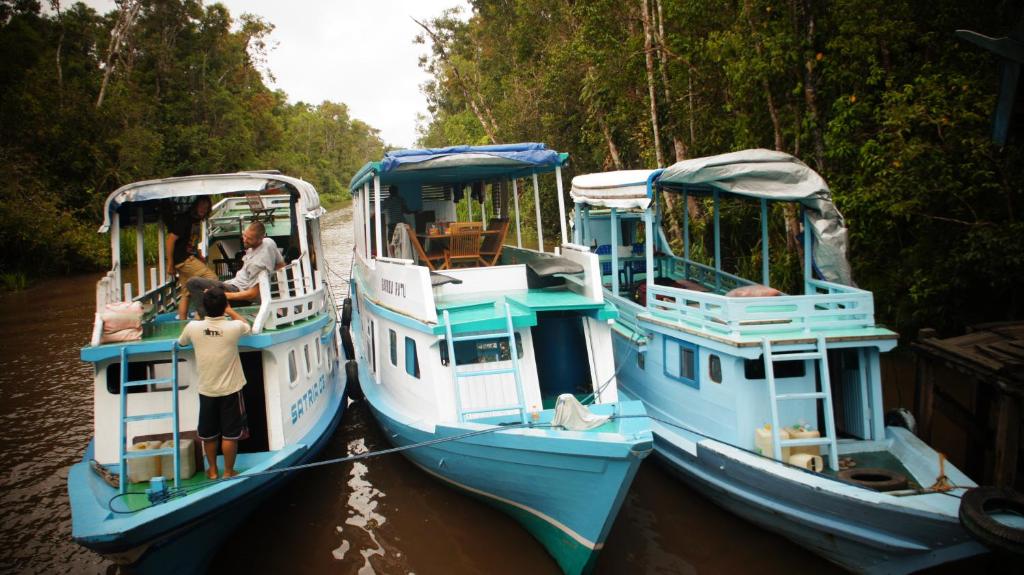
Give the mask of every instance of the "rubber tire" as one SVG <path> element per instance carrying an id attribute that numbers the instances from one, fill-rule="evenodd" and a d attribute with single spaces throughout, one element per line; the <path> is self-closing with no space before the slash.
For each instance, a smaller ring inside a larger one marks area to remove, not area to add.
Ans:
<path id="1" fill-rule="evenodd" d="M 343 303 L 343 307 L 341 317 L 341 325 L 346 328 L 350 327 L 351 322 L 352 310 L 352 305 L 351 298 L 345 298 Z"/>
<path id="2" fill-rule="evenodd" d="M 840 479 L 877 491 L 885 492 L 906 489 L 908 486 L 908 480 L 905 475 L 882 468 L 852 468 L 839 471 L 837 475 Z M 857 477 L 866 475 L 886 477 L 886 479 L 878 481 L 859 479 Z"/>
<path id="3" fill-rule="evenodd" d="M 959 519 L 966 530 L 977 539 L 991 548 L 1005 551 L 1024 556 L 1024 529 L 1011 527 L 997 521 L 991 517 L 989 511 L 994 509 L 1009 510 L 1024 515 L 1024 495 L 1012 489 L 987 486 L 970 489 L 962 498 L 959 510 Z"/>
<path id="4" fill-rule="evenodd" d="M 351 360 L 346 363 L 347 391 L 348 397 L 354 401 L 360 401 L 364 399 L 364 395 L 360 385 L 358 371 L 358 365 L 355 360 Z"/>
<path id="5" fill-rule="evenodd" d="M 354 360 L 356 359 L 353 342 L 350 330 L 344 326 L 339 329 L 344 354 L 346 360 Z"/>

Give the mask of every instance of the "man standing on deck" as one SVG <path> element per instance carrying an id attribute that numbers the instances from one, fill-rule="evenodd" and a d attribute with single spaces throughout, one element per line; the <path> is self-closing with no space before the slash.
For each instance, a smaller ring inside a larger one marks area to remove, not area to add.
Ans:
<path id="1" fill-rule="evenodd" d="M 224 478 L 235 476 L 234 466 L 238 441 L 248 437 L 247 421 L 242 390 L 246 382 L 241 366 L 237 343 L 241 337 L 250 333 L 250 325 L 227 304 L 225 293 L 220 287 L 211 287 L 203 294 L 202 304 L 207 313 L 206 319 L 189 321 L 178 340 L 179 346 L 193 345 L 198 373 L 200 406 L 197 433 L 202 442 L 208 464 L 207 478 L 218 479 L 217 450 L 219 440 L 224 458 Z"/>
<path id="2" fill-rule="evenodd" d="M 176 217 L 169 230 L 166 240 L 166 253 L 170 255 L 167 265 L 167 277 L 174 277 L 177 273 L 181 294 L 179 303 L 178 318 L 183 320 L 187 318 L 189 302 L 189 293 L 186 287 L 188 280 L 194 277 L 200 277 L 215 281 L 218 277 L 206 264 L 205 259 L 197 248 L 201 241 L 203 221 L 210 212 L 212 201 L 209 196 L 200 196 L 195 199 L 188 211 Z"/>
<path id="3" fill-rule="evenodd" d="M 251 301 L 259 298 L 259 274 L 264 271 L 269 274 L 283 267 L 285 263 L 273 239 L 266 237 L 266 230 L 263 222 L 255 221 L 248 225 L 241 235 L 246 250 L 242 267 L 232 279 L 222 282 L 201 277 L 196 277 L 189 280 L 186 285 L 190 294 L 198 302 L 202 302 L 202 295 L 208 288 L 216 286 L 223 290 L 228 301 Z M 201 304 L 196 307 L 201 318 L 208 314 Z"/>

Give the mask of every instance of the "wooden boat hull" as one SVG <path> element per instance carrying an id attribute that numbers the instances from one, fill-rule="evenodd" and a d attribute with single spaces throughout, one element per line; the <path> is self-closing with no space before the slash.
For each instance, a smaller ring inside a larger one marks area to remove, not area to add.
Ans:
<path id="1" fill-rule="evenodd" d="M 586 573 L 591 571 L 641 461 L 651 450 L 651 435 L 646 430 L 616 439 L 585 441 L 567 441 L 549 430 L 524 433 L 520 430 L 507 430 L 421 447 L 403 452 L 408 459 L 425 471 L 450 485 L 478 498 L 512 516 L 543 544 L 566 574 Z M 438 425 L 429 431 L 402 422 L 400 417 L 387 407 L 378 386 L 366 386 L 366 396 L 379 424 L 395 446 L 402 446 L 464 434 L 482 427 L 478 424 Z M 640 402 L 625 402 L 619 406 L 620 414 L 634 416 L 638 424 L 646 421 Z M 367 381 L 369 376 L 361 365 L 361 379 Z M 566 435 L 584 435 L 588 432 L 560 432 Z M 593 407 L 612 409 L 613 405 Z"/>

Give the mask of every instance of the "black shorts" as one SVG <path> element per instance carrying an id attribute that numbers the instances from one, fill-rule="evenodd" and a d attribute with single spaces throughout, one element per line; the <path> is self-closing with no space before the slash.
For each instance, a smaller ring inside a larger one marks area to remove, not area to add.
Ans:
<path id="1" fill-rule="evenodd" d="M 216 397 L 211 397 L 200 394 L 200 405 L 198 427 L 197 431 L 199 438 L 205 441 L 215 440 L 219 437 L 230 440 L 242 440 L 248 438 L 247 418 L 242 391 L 224 396 Z"/>

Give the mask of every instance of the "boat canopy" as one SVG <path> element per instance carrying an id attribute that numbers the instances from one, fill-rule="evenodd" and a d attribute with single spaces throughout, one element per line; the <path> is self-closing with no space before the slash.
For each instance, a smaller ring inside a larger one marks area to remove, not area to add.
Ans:
<path id="1" fill-rule="evenodd" d="M 832 201 L 831 191 L 822 177 L 794 156 L 781 152 L 763 149 L 750 149 L 720 155 L 681 161 L 663 170 L 657 178 L 657 184 L 662 190 L 709 194 L 717 191 L 735 195 L 774 201 L 790 201 L 799 203 L 803 206 L 814 236 L 814 264 L 825 280 L 853 286 L 851 270 L 847 258 L 848 233 L 842 216 Z"/>
<path id="2" fill-rule="evenodd" d="M 444 148 L 399 150 L 386 153 L 382 161 L 366 163 L 351 180 L 350 188 L 355 194 L 363 186 L 379 176 L 383 185 L 398 184 L 454 184 L 501 178 L 517 178 L 553 171 L 567 162 L 568 155 L 547 149 L 543 143 L 519 143 L 517 144 L 478 146 L 456 146 Z"/>
<path id="3" fill-rule="evenodd" d="M 587 174 L 574 177 L 572 181 L 571 194 L 574 202 L 597 206 L 620 209 L 638 208 L 644 210 L 650 205 L 651 199 L 648 188 L 652 176 L 657 174 L 659 170 L 625 170 Z"/>
<path id="4" fill-rule="evenodd" d="M 299 197 L 298 209 L 300 214 L 307 218 L 315 218 L 321 216 L 325 211 L 320 205 L 318 194 L 311 184 L 303 180 L 275 173 L 253 172 L 187 176 L 137 182 L 123 186 L 111 193 L 105 201 L 104 220 L 98 232 L 104 233 L 109 230 L 111 223 L 111 215 L 126 203 L 139 203 L 154 200 L 259 191 L 272 182 L 282 182 L 288 184 L 298 191 Z M 157 209 L 154 205 L 151 209 L 155 214 Z"/>

